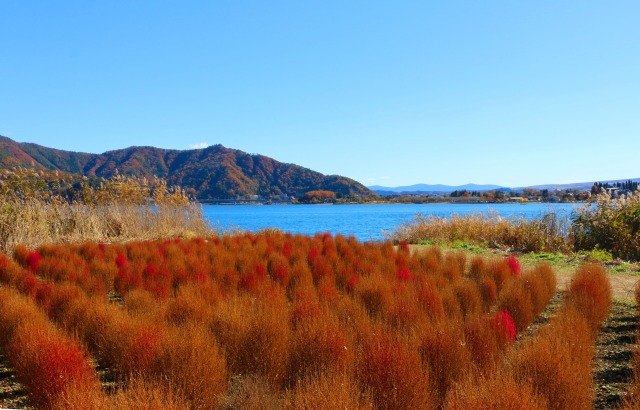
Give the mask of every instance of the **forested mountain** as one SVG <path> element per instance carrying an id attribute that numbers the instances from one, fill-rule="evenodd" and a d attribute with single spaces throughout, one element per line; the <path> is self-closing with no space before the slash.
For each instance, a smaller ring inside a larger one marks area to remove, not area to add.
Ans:
<path id="1" fill-rule="evenodd" d="M 170 185 L 178 185 L 200 199 L 242 199 L 256 194 L 266 199 L 283 195 L 301 197 L 306 191 L 323 190 L 335 192 L 339 196 L 374 196 L 373 192 L 361 184 L 351 179 L 336 175 L 327 176 L 297 165 L 283 163 L 262 155 L 255 155 L 217 145 L 202 149 L 188 150 L 169 150 L 151 147 L 134 147 L 97 154 L 82 153 L 59 150 L 29 143 L 22 143 L 0 136 L 0 168 L 11 168 L 16 166 L 41 168 L 81 174 L 85 176 L 110 177 L 117 173 L 145 177 L 157 176 L 166 179 Z"/>

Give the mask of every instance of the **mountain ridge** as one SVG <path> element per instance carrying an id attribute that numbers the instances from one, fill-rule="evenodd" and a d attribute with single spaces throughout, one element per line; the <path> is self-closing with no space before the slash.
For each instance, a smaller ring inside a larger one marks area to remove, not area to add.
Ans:
<path id="1" fill-rule="evenodd" d="M 326 175 L 295 164 L 284 163 L 259 154 L 250 154 L 218 144 L 204 148 L 188 150 L 175 150 L 144 146 L 136 146 L 94 154 L 60 150 L 31 143 L 19 142 L 0 135 L 0 168 L 9 168 L 17 166 L 41 168 L 79 174 L 84 176 L 109 178 L 117 173 L 148 178 L 155 176 L 166 179 L 169 184 L 179 186 L 200 200 L 225 199 L 240 199 L 258 196 L 267 199 L 287 196 L 300 197 L 309 191 L 324 190 L 335 192 L 339 196 L 376 196 L 373 192 L 355 180 L 339 175 Z"/>

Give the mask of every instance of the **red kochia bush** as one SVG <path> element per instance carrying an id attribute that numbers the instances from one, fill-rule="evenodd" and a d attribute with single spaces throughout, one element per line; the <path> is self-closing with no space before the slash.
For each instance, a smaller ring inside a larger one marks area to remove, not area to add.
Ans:
<path id="1" fill-rule="evenodd" d="M 351 274 L 347 280 L 345 285 L 345 289 L 348 293 L 352 294 L 354 290 L 357 285 L 358 285 L 360 281 L 360 277 L 356 274 Z"/>
<path id="2" fill-rule="evenodd" d="M 125 256 L 121 254 L 118 254 L 115 259 L 115 262 L 118 268 L 123 268 L 126 266 L 127 262 L 127 260 Z"/>
<path id="3" fill-rule="evenodd" d="M 396 274 L 396 278 L 401 281 L 407 281 L 411 279 L 412 275 L 410 270 L 406 267 L 401 267 L 397 269 Z"/>
<path id="4" fill-rule="evenodd" d="M 32 272 L 36 272 L 40 263 L 42 258 L 40 254 L 36 251 L 32 251 L 34 252 L 30 252 L 27 256 L 26 261 L 28 267 Z"/>
<path id="5" fill-rule="evenodd" d="M 512 317 L 508 310 L 502 309 L 495 314 L 494 321 L 494 325 L 496 329 L 496 333 L 498 334 L 500 339 L 510 343 L 514 342 L 516 337 L 516 327 Z"/>
<path id="6" fill-rule="evenodd" d="M 511 271 L 514 276 L 519 276 L 519 275 L 521 271 L 521 266 L 519 262 L 514 255 L 510 255 L 506 257 L 506 261 Z"/>
<path id="7" fill-rule="evenodd" d="M 8 348 L 12 357 L 12 361 L 18 378 L 27 386 L 32 404 L 39 408 L 51 408 L 56 401 L 63 399 L 71 389 L 78 391 L 94 390 L 98 388 L 98 380 L 88 361 L 86 353 L 79 347 L 78 343 L 67 339 L 50 329 L 37 326 L 27 326 L 18 330 L 15 338 Z"/>

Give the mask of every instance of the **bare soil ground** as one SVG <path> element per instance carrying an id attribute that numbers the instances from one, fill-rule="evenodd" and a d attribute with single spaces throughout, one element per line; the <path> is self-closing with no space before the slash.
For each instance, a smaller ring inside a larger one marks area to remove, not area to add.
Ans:
<path id="1" fill-rule="evenodd" d="M 595 391 L 594 409 L 611 409 L 616 407 L 627 394 L 629 383 L 633 378 L 632 357 L 636 344 L 638 326 L 640 321 L 635 306 L 615 300 L 609 317 L 603 325 L 596 342 L 596 354 L 593 364 L 593 372 Z"/>
<path id="2" fill-rule="evenodd" d="M 0 408 L 5 409 L 23 409 L 28 408 L 28 399 L 26 393 L 21 384 L 16 381 L 14 372 L 8 365 L 4 355 L 0 353 Z"/>

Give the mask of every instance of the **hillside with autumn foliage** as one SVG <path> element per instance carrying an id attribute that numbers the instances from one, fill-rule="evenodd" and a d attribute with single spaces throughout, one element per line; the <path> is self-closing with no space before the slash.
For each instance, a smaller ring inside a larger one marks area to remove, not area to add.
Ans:
<path id="1" fill-rule="evenodd" d="M 309 191 L 322 190 L 334 192 L 338 197 L 367 197 L 376 195 L 363 185 L 351 179 L 337 175 L 324 175 L 298 165 L 279 162 L 271 158 L 215 145 L 203 149 L 187 150 L 170 150 L 151 147 L 133 147 L 97 154 L 82 153 L 59 150 L 30 143 L 22 143 L 0 136 L 0 168 L 9 169 L 17 166 L 75 173 L 85 176 L 110 178 L 116 174 L 150 178 L 156 176 L 167 180 L 169 184 L 179 186 L 193 196 L 201 200 L 220 199 L 244 199 L 256 196 L 267 199 L 283 196 L 299 198 Z"/>

